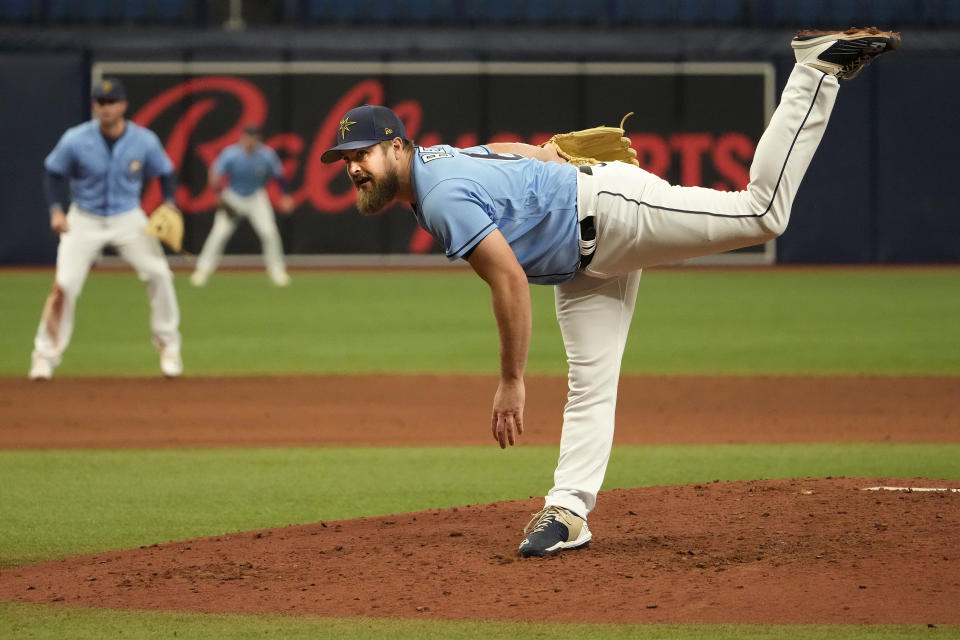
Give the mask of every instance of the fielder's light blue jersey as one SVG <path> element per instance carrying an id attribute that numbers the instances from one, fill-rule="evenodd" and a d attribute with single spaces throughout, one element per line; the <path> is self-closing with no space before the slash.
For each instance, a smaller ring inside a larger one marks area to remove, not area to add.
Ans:
<path id="1" fill-rule="evenodd" d="M 464 257 L 484 238 L 496 228 L 505 236 L 531 284 L 558 284 L 574 278 L 579 261 L 576 169 L 570 165 L 542 162 L 513 155 L 497 155 L 484 146 L 462 149 L 442 145 L 428 148 L 418 147 L 414 155 L 411 176 L 416 200 L 413 207 L 418 223 L 441 242 L 450 261 Z"/>
<path id="2" fill-rule="evenodd" d="M 273 177 L 283 178 L 283 169 L 279 157 L 273 149 L 260 143 L 252 153 L 247 153 L 240 142 L 227 147 L 218 155 L 213 168 L 219 175 L 226 175 L 229 179 L 229 188 L 240 196 L 248 196 L 260 189 Z"/>
<path id="3" fill-rule="evenodd" d="M 123 133 L 110 150 L 99 129 L 99 123 L 94 119 L 67 130 L 45 160 L 45 167 L 49 172 L 65 176 L 70 180 L 71 200 L 84 210 L 98 215 L 109 216 L 125 212 L 140 206 L 141 193 L 145 179 L 170 174 L 174 169 L 157 136 L 151 131 L 128 120 Z"/>

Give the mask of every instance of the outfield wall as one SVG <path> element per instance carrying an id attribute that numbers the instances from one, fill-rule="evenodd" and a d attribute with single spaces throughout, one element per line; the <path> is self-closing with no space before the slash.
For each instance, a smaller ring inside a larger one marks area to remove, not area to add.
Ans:
<path id="1" fill-rule="evenodd" d="M 402 110 L 420 142 L 461 144 L 515 136 L 535 143 L 550 132 L 616 121 L 625 111 L 638 112 L 627 124 L 644 165 L 673 182 L 733 189 L 744 185 L 748 158 L 792 65 L 786 32 L 765 30 L 591 30 L 558 34 L 538 30 L 268 31 L 231 34 L 218 31 L 40 30 L 0 31 L 0 129 L 4 143 L 0 179 L 5 197 L 0 209 L 0 264 L 53 264 L 57 241 L 47 224 L 41 189 L 41 163 L 64 129 L 89 116 L 87 99 L 91 78 L 100 73 L 121 75 L 131 90 L 130 116 L 144 121 L 160 133 L 181 172 L 178 199 L 187 214 L 185 249 L 197 252 L 212 222 L 212 197 L 205 183 L 205 167 L 214 151 L 233 140 L 244 118 L 262 122 L 269 142 L 281 151 L 300 206 L 279 224 L 287 253 L 305 256 L 422 254 L 437 251 L 401 207 L 373 220 L 355 215 L 346 181 L 316 165 L 313 156 L 323 145 L 329 119 L 358 100 L 384 103 Z M 759 260 L 789 263 L 939 263 L 960 261 L 960 219 L 950 186 L 959 163 L 953 157 L 960 135 L 952 120 L 960 110 L 960 37 L 954 31 L 905 34 L 904 50 L 883 60 L 856 81 L 844 85 L 827 134 L 797 198 L 790 228 L 774 245 L 746 252 Z M 228 247 L 230 253 L 257 253 L 260 245 L 249 226 L 242 225 Z M 182 131 L 189 114 L 200 117 L 194 129 Z M 182 94 L 157 107 L 171 90 Z"/>

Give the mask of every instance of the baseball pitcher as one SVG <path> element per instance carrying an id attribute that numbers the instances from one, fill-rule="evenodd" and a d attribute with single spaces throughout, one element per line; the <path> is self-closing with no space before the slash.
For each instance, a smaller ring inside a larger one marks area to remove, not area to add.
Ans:
<path id="1" fill-rule="evenodd" d="M 124 86 L 116 78 L 105 78 L 92 89 L 93 120 L 68 129 L 45 160 L 45 193 L 49 208 L 51 228 L 60 235 L 54 286 L 46 301 L 35 339 L 29 378 L 36 380 L 50 379 L 70 341 L 73 327 L 75 304 L 91 267 L 106 245 L 111 244 L 146 284 L 151 308 L 151 326 L 153 341 L 160 354 L 161 371 L 168 377 L 180 376 L 183 369 L 179 328 L 179 310 L 173 283 L 173 276 L 159 241 L 143 231 L 148 218 L 139 205 L 144 182 L 158 175 L 166 205 L 173 206 L 175 180 L 172 165 L 155 133 L 124 118 L 127 104 Z"/>
<path id="2" fill-rule="evenodd" d="M 544 507 L 529 523 L 518 552 L 523 556 L 540 556 L 588 546 L 592 536 L 585 519 L 594 507 L 610 456 L 620 367 L 643 268 L 766 242 L 784 232 L 799 185 L 826 129 L 841 79 L 851 79 L 878 56 L 899 47 L 900 34 L 869 28 L 834 32 L 802 31 L 791 41 L 797 60 L 770 123 L 758 143 L 751 166 L 749 186 L 742 192 L 723 192 L 697 187 L 674 186 L 634 165 L 633 157 L 617 148 L 623 130 L 613 135 L 614 161 L 567 163 L 575 154 L 563 149 L 563 136 L 542 147 L 507 142 L 464 149 L 441 145 L 423 149 L 406 139 L 403 123 L 386 107 L 364 105 L 349 111 L 340 122 L 337 144 L 322 155 L 323 162 L 343 161 L 356 189 L 359 211 L 374 214 L 395 199 L 412 203 L 417 221 L 441 243 L 449 259 L 464 259 L 489 286 L 501 344 L 500 378 L 491 416 L 491 434 L 503 449 L 523 434 L 524 376 L 531 325 L 529 283 L 554 285 L 557 315 L 569 364 L 569 391 L 564 411 L 559 460 Z M 582 135 L 571 135 L 577 149 L 591 148 Z"/>

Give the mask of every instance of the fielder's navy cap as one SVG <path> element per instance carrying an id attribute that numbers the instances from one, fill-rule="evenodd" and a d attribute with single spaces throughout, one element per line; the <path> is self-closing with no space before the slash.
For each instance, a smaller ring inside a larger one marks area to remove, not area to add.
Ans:
<path id="1" fill-rule="evenodd" d="M 395 138 L 407 139 L 404 125 L 392 110 L 384 106 L 363 105 L 350 110 L 339 123 L 337 135 L 337 145 L 324 152 L 320 158 L 323 163 L 334 163 L 341 159 L 341 151 L 358 149 L 372 146 L 380 142 L 391 140 Z"/>
<path id="2" fill-rule="evenodd" d="M 126 94 L 124 85 L 117 78 L 111 77 L 105 77 L 93 86 L 91 96 L 92 100 L 104 99 L 118 101 L 122 101 L 126 100 Z"/>

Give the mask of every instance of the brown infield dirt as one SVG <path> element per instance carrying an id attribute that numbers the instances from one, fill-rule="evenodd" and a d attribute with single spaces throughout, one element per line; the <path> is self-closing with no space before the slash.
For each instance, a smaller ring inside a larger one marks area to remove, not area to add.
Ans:
<path id="1" fill-rule="evenodd" d="M 230 534 L 68 559 L 0 571 L 0 600 L 133 609 L 455 619 L 488 619 L 641 623 L 650 622 L 845 623 L 960 624 L 960 491 L 865 491 L 876 486 L 960 489 L 960 480 L 819 477 L 602 491 L 589 523 L 595 536 L 589 548 L 549 558 L 520 559 L 515 553 L 524 523 L 543 504 L 540 498 Z M 487 423 L 495 382 L 490 376 L 384 376 L 147 380 L 58 379 L 48 384 L 0 378 L 0 448 L 194 447 L 199 446 L 494 445 Z M 690 444 L 834 442 L 960 442 L 960 379 L 923 377 L 690 377 L 630 377 L 622 379 L 616 444 Z M 528 380 L 527 429 L 521 443 L 558 445 L 565 379 L 532 377 Z"/>

